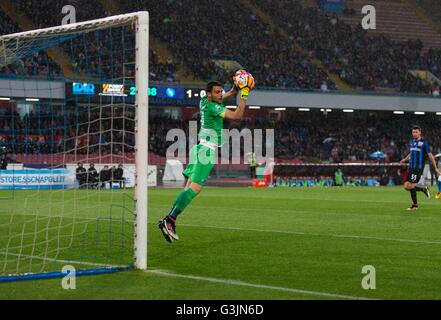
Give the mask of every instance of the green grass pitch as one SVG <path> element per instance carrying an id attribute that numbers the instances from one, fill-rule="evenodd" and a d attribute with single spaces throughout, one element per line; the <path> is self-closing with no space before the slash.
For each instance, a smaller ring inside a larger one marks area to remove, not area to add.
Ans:
<path id="1" fill-rule="evenodd" d="M 133 270 L 105 275 L 77 277 L 75 290 L 64 290 L 61 285 L 61 279 L 39 280 L 0 283 L 0 299 L 334 299 L 359 298 L 382 299 L 441 299 L 441 201 L 426 198 L 419 192 L 420 209 L 416 212 L 405 211 L 410 203 L 410 195 L 401 188 L 388 187 L 384 188 L 360 188 L 298 189 L 206 188 L 178 219 L 177 230 L 182 240 L 170 244 L 165 241 L 155 223 L 168 211 L 179 189 L 149 189 L 148 272 Z M 4 235 L 9 231 L 12 207 L 26 206 L 31 213 L 13 216 L 14 225 L 22 235 L 37 237 L 38 247 L 25 248 L 23 252 L 57 254 L 57 248 L 70 247 L 81 248 L 70 252 L 78 259 L 117 264 L 130 262 L 131 257 L 130 214 L 132 191 L 122 192 L 70 190 L 66 192 L 40 192 L 34 198 L 24 191 L 16 191 L 11 199 L 2 192 L 0 215 L 0 251 L 5 250 Z M 376 273 L 376 290 L 362 289 L 362 268 L 365 264 L 374 266 Z M 62 226 L 62 234 L 76 234 L 53 242 L 38 242 L 40 235 L 32 235 L 34 229 L 57 234 L 57 226 Z M 56 215 L 57 210 L 64 213 L 62 218 L 47 220 L 47 216 Z M 9 248 L 18 248 L 21 241 L 19 237 L 9 244 Z M 105 220 L 111 206 L 113 226 Z M 49 267 L 35 260 L 36 268 Z M 32 219 L 24 228 L 21 219 Z M 16 261 L 12 260 L 7 268 L 14 268 Z M 106 248 L 110 236 L 114 244 Z M 63 257 L 69 253 L 59 252 L 58 258 Z M 61 266 L 58 261 L 52 261 L 55 267 Z M 101 223 L 95 222 L 97 216 L 103 219 Z M 67 213 L 76 211 L 75 218 Z"/>

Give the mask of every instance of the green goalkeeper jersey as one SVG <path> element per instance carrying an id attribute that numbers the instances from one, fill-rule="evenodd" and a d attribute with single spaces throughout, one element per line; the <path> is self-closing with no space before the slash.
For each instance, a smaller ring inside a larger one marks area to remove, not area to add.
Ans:
<path id="1" fill-rule="evenodd" d="M 208 102 L 207 97 L 203 97 L 200 102 L 200 107 L 201 127 L 199 133 L 200 143 L 212 147 L 218 147 L 222 146 L 222 140 L 223 120 L 225 113 L 225 104 L 221 103 L 213 102 Z"/>

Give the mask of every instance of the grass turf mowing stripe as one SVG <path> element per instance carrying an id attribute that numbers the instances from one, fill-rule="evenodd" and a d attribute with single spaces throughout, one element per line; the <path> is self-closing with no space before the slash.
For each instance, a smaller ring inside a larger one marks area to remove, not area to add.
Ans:
<path id="1" fill-rule="evenodd" d="M 362 300 L 378 300 L 373 298 L 360 297 L 330 293 L 314 291 L 292 288 L 288 288 L 275 286 L 256 284 L 235 280 L 205 277 L 192 275 L 186 275 L 173 273 L 168 271 L 160 270 L 148 270 L 144 272 L 146 272 L 169 277 L 181 278 L 202 281 L 225 284 L 230 285 L 240 286 L 251 287 L 259 289 L 264 289 L 281 291 L 315 296 L 319 296 L 337 299 Z"/>
<path id="2" fill-rule="evenodd" d="M 326 212 L 323 211 L 317 212 L 305 210 L 282 209 L 260 208 L 259 207 L 259 211 L 271 212 L 280 213 L 313 214 L 333 216 L 348 216 L 352 217 L 359 212 L 356 211 L 350 211 L 346 210 L 345 212 L 332 211 Z M 439 221 L 438 217 L 430 216 L 419 215 L 414 213 L 409 214 L 409 212 L 407 209 L 403 209 L 394 214 L 375 214 L 369 213 L 369 217 L 377 216 L 379 217 L 386 218 L 384 217 L 392 218 L 396 217 L 400 213 L 412 215 L 421 220 L 428 220 Z M 257 210 L 254 208 L 246 208 L 242 207 L 238 208 L 231 208 L 220 206 L 205 206 L 197 205 L 192 208 L 199 209 L 204 209 L 211 210 L 211 212 L 216 212 L 215 208 L 220 210 L 225 209 L 231 212 L 241 212 L 245 211 L 254 212 Z M 168 209 L 171 207 L 168 205 L 149 205 L 149 209 L 156 209 L 161 210 L 166 208 Z M 166 212 L 166 210 L 163 211 Z"/>
<path id="3" fill-rule="evenodd" d="M 345 202 L 354 202 L 361 203 L 359 202 L 368 203 L 381 203 L 402 204 L 408 206 L 411 200 L 405 201 L 404 200 L 398 201 L 372 199 L 359 199 L 337 198 L 326 198 L 321 195 L 320 197 L 305 197 L 303 193 L 295 193 L 302 190 L 291 190 L 292 194 L 289 194 L 289 198 L 284 197 L 280 197 L 277 199 L 288 199 L 294 201 L 311 201 L 318 200 L 322 201 Z M 421 204 L 421 205 L 436 206 L 440 206 L 440 203 L 426 202 L 432 200 L 426 200 L 426 196 Z M 172 194 L 163 192 L 155 192 L 155 195 L 168 196 L 176 196 L 176 194 Z M 241 195 L 228 194 L 228 198 L 243 198 L 243 196 Z M 208 198 L 210 197 L 217 198 L 217 195 L 212 194 L 204 193 L 204 197 Z M 260 199 L 261 196 L 248 195 L 247 194 L 248 198 L 253 198 Z M 176 189 L 176 193 L 178 193 L 180 189 Z M 403 195 L 408 195 L 404 192 L 403 190 Z M 300 195 L 300 197 L 296 197 L 296 195 Z M 353 190 L 352 188 L 347 190 Z M 173 188 L 169 190 L 174 190 Z M 289 189 L 285 191 L 290 191 Z M 407 207 L 403 209 L 404 211 Z M 417 199 L 421 199 L 420 197 Z M 362 190 L 363 189 L 357 189 Z"/>
<path id="4" fill-rule="evenodd" d="M 366 236 L 347 235 L 331 234 L 308 233 L 306 232 L 296 232 L 277 230 L 268 230 L 247 228 L 229 227 L 213 226 L 207 225 L 201 226 L 203 225 L 185 224 L 179 224 L 179 226 L 207 228 L 221 229 L 228 230 L 246 231 L 255 232 L 262 232 L 275 233 L 288 234 L 299 235 L 316 236 L 331 237 L 342 238 L 346 238 L 366 240 L 388 241 L 403 242 L 414 243 L 433 244 L 437 244 L 437 245 L 441 244 L 441 241 L 430 241 L 420 240 L 406 239 L 386 238 Z"/>

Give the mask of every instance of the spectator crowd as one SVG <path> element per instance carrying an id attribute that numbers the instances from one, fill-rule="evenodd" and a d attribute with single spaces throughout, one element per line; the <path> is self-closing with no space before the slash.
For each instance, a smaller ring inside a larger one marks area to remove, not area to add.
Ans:
<path id="1" fill-rule="evenodd" d="M 411 136 L 411 127 L 415 124 L 420 125 L 434 155 L 441 154 L 441 143 L 438 138 L 441 134 L 441 117 L 434 114 L 418 115 L 395 115 L 390 112 L 372 111 L 359 111 L 349 114 L 336 110 L 326 113 L 315 110 L 308 112 L 286 110 L 280 119 L 268 117 L 263 111 L 252 118 L 247 116 L 241 121 L 230 121 L 225 124 L 226 129 L 274 129 L 274 154 L 278 162 L 315 163 L 335 163 L 372 161 L 384 163 L 397 162 L 407 155 Z M 20 110 L 11 102 L 8 108 L 0 108 L 0 129 L 1 145 L 5 146 L 8 154 L 31 154 L 120 155 L 134 152 L 135 136 L 134 106 L 95 106 L 58 106 L 41 103 L 28 110 Z M 183 129 L 188 138 L 190 119 L 184 120 L 180 117 L 172 117 L 162 112 L 151 112 L 149 120 L 149 135 L 148 148 L 150 153 L 165 158 L 169 146 L 176 141 L 166 141 L 167 132 L 172 129 Z M 377 151 L 384 153 L 384 159 L 375 159 L 370 155 Z M 191 119 L 199 125 L 199 114 L 195 113 Z M 266 151 L 266 139 L 264 135 L 262 151 Z M 241 155 L 245 154 L 241 142 Z M 305 171 L 302 176 L 308 175 Z"/>
<path id="2" fill-rule="evenodd" d="M 151 0 L 119 0 L 120 11 L 125 12 L 148 10 L 150 14 L 151 35 L 166 45 L 174 57 L 164 57 L 151 50 L 149 67 L 151 80 L 161 82 L 179 82 L 178 65 L 183 67 L 184 77 L 194 76 L 198 80 L 218 79 L 226 83 L 232 75 L 217 64 L 218 57 L 237 61 L 250 70 L 258 80 L 257 87 L 264 87 L 333 90 L 338 89 L 334 81 L 330 78 L 329 73 L 333 73 L 345 82 L 362 90 L 387 90 L 406 93 L 439 94 L 439 87 L 425 82 L 408 71 L 415 69 L 428 70 L 441 78 L 441 50 L 430 49 L 424 52 L 422 42 L 418 40 L 399 42 L 393 41 L 386 35 L 372 36 L 360 27 L 354 28 L 335 15 L 323 12 L 317 8 L 304 8 L 299 1 L 286 0 L 276 1 L 258 0 L 252 3 L 269 15 L 275 25 L 256 15 L 237 1 L 208 2 L 203 5 L 198 1 L 184 0 L 155 1 Z M 123 76 L 134 77 L 134 35 L 129 26 L 101 30 L 78 35 L 59 45 L 69 56 L 74 74 L 113 79 Z M 100 3 L 85 0 L 63 1 L 43 1 L 17 0 L 17 4 L 38 28 L 59 25 L 63 15 L 60 11 L 64 5 L 69 4 L 75 6 L 78 22 L 112 15 Z M 41 50 L 10 65 L 2 66 L 0 76 L 26 75 L 48 77 L 62 76 L 62 69 Z M 0 33 L 18 32 L 18 26 L 0 10 Z M 318 59 L 324 67 L 319 67 L 313 60 Z M 234 12 L 234 19 L 227 18 Z"/>
<path id="3" fill-rule="evenodd" d="M 3 144 L 7 146 L 9 154 L 54 154 L 58 153 L 83 155 L 90 154 L 120 154 L 126 152 L 133 152 L 133 147 L 135 143 L 134 130 L 134 107 L 117 107 L 109 106 L 105 107 L 57 106 L 38 104 L 33 109 L 26 112 L 21 112 L 13 107 L 9 109 L 0 109 L 0 133 Z"/>
<path id="4" fill-rule="evenodd" d="M 363 90 L 375 91 L 380 88 L 384 88 L 405 93 L 430 93 L 430 84 L 425 83 L 419 78 L 412 75 L 409 71 L 415 69 L 429 70 L 439 76 L 441 57 L 441 51 L 433 50 L 423 54 L 423 43 L 419 40 L 411 40 L 404 42 L 393 41 L 386 35 L 373 36 L 359 25 L 355 28 L 339 19 L 338 15 L 327 13 L 312 7 L 305 8 L 297 1 L 284 0 L 275 2 L 263 0 L 256 0 L 257 4 L 272 16 L 279 26 L 287 31 L 292 39 L 311 52 L 313 56 L 322 61 L 328 70 L 338 75 L 342 80 Z"/>
<path id="5" fill-rule="evenodd" d="M 106 29 L 93 31 L 88 33 L 81 33 L 60 42 L 59 46 L 70 58 L 70 68 L 75 76 L 99 77 L 103 79 L 112 79 L 125 77 L 129 79 L 134 77 L 135 43 L 134 33 L 131 27 L 115 27 Z M 51 1 L 45 0 L 37 2 L 26 0 L 15 1 L 19 7 L 32 21 L 35 28 L 42 28 L 60 25 L 63 17 L 62 9 L 65 4 L 73 5 L 76 9 L 77 21 L 82 21 L 105 17 L 110 15 L 99 2 L 80 0 L 68 1 Z M 47 79 L 51 79 L 63 76 L 63 71 L 48 55 L 44 50 L 38 50 L 38 45 L 30 53 L 10 64 L 0 67 L 0 77 L 38 76 Z M 152 49 L 149 55 L 149 73 L 151 81 L 172 82 L 178 81 L 177 70 L 177 63 L 170 57 L 162 57 Z M 0 10 L 0 34 L 7 34 L 21 31 L 18 27 L 5 13 Z"/>
<path id="6" fill-rule="evenodd" d="M 307 112 L 285 111 L 284 117 L 279 120 L 272 120 L 262 115 L 253 120 L 246 118 L 239 122 L 226 123 L 225 128 L 250 129 L 274 129 L 274 150 L 276 158 L 280 160 L 297 160 L 301 162 L 322 162 L 333 163 L 374 160 L 370 155 L 378 150 L 384 153 L 386 162 L 397 162 L 408 153 L 408 144 L 411 138 L 411 127 L 417 123 L 422 127 L 424 136 L 430 143 L 433 154 L 441 153 L 441 142 L 438 138 L 441 134 L 441 117 L 434 114 L 428 114 L 423 116 L 407 115 L 395 115 L 390 112 L 381 112 L 359 111 L 352 114 L 346 114 L 337 110 L 326 114 L 317 110 Z M 149 149 L 155 153 L 164 156 L 170 143 L 165 141 L 165 133 L 171 128 L 181 128 L 188 133 L 188 122 L 183 120 L 157 116 L 156 118 L 151 118 L 149 126 L 150 134 Z"/>

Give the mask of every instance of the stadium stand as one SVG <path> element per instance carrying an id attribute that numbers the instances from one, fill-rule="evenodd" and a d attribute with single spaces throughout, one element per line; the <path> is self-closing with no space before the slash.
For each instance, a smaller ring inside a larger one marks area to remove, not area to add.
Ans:
<path id="1" fill-rule="evenodd" d="M 410 130 L 416 119 L 413 115 L 395 115 L 391 113 L 362 111 L 349 115 L 337 111 L 325 114 L 317 110 L 310 113 L 287 111 L 283 119 L 279 121 L 269 120 L 263 117 L 257 117 L 256 121 L 244 120 L 239 123 L 230 123 L 227 127 L 241 129 L 246 127 L 250 129 L 259 128 L 275 128 L 275 156 L 279 161 L 308 162 L 327 162 L 331 163 L 361 161 L 372 161 L 370 154 L 379 150 L 383 150 L 387 157 L 384 161 L 391 162 L 397 162 L 407 152 Z M 188 124 L 184 120 L 180 123 L 175 120 L 157 118 L 153 120 L 150 129 L 151 135 L 149 147 L 152 152 L 164 156 L 167 146 L 163 135 L 154 133 L 177 127 L 187 130 Z M 441 152 L 441 145 L 436 138 L 441 132 L 438 128 L 441 120 L 437 115 L 425 115 L 418 118 L 418 123 L 425 131 L 425 137 L 433 143 L 432 148 L 434 154 Z"/>
<path id="2" fill-rule="evenodd" d="M 421 40 L 425 49 L 434 48 L 441 49 L 441 38 L 437 30 L 425 20 L 415 13 L 415 8 L 409 2 L 403 1 L 383 1 L 376 0 L 368 2 L 376 8 L 377 20 L 377 28 L 371 32 L 374 34 L 383 34 L 398 42 L 405 42 L 409 40 Z M 362 7 L 367 4 L 365 1 L 355 0 L 355 1 L 345 1 L 346 10 L 345 14 L 339 15 L 340 19 L 354 27 L 359 25 L 363 16 L 361 12 Z"/>
<path id="3" fill-rule="evenodd" d="M 128 50 L 123 53 L 123 48 L 112 48 L 112 58 L 108 48 L 105 44 L 110 35 L 101 34 L 101 38 L 95 39 L 96 35 L 89 35 L 91 39 L 87 54 L 73 54 L 84 49 L 78 45 L 82 40 L 73 39 L 72 41 L 63 45 L 66 53 L 71 54 L 71 65 L 74 75 L 83 74 L 93 77 L 101 73 L 111 78 L 120 72 L 121 54 L 128 54 L 134 56 L 133 50 Z M 59 25 L 63 15 L 61 11 L 63 6 L 69 3 L 43 0 L 37 3 L 22 0 L 15 3 L 22 10 L 24 14 L 32 20 L 33 28 L 41 28 Z M 47 77 L 52 78 L 62 75 L 64 71 L 50 59 L 45 52 L 41 52 L 35 57 L 22 62 L 25 68 L 20 67 L 20 62 L 16 65 L 11 65 L 1 68 L 0 77 L 11 77 L 19 75 Z M 177 74 L 177 64 L 172 60 L 166 57 L 162 57 L 155 51 L 151 49 L 149 64 L 150 81 L 179 82 Z M 109 15 L 99 3 L 82 0 L 78 0 L 68 4 L 74 5 L 77 9 L 77 21 L 81 21 L 99 18 Z M 21 31 L 18 26 L 13 20 L 0 10 L 0 34 L 6 34 Z M 111 35 L 118 38 L 122 30 Z M 126 42 L 135 41 L 128 36 Z M 128 49 L 134 47 L 127 44 Z"/>
<path id="4" fill-rule="evenodd" d="M 249 117 L 239 123 L 235 122 L 227 124 L 229 128 L 275 128 L 275 155 L 279 161 L 304 162 L 319 161 L 332 163 L 358 161 L 371 161 L 370 154 L 379 150 L 384 151 L 387 157 L 384 161 L 391 162 L 399 161 L 406 152 L 409 139 L 409 130 L 416 120 L 414 115 L 393 115 L 393 113 L 360 111 L 350 115 L 337 111 L 326 114 L 315 110 L 308 113 L 287 110 L 282 120 L 271 120 L 259 115 L 252 121 Z M 55 154 L 65 150 L 71 150 L 77 155 L 93 154 L 98 152 L 97 145 L 100 140 L 102 153 L 117 154 L 121 152 L 118 147 L 123 138 L 126 145 L 134 145 L 133 135 L 123 135 L 122 124 L 118 118 L 112 122 L 102 115 L 101 127 L 106 133 L 101 137 L 96 134 L 89 134 L 89 132 L 99 132 L 98 128 L 82 125 L 88 119 L 83 119 L 88 113 L 66 113 L 62 109 L 47 111 L 47 106 L 42 105 L 37 113 L 33 112 L 21 117 L 14 108 L 4 109 L 0 117 L 0 134 L 4 143 L 16 154 Z M 152 156 L 150 160 L 164 161 L 167 147 L 172 143 L 165 140 L 165 133 L 172 128 L 181 128 L 188 133 L 188 121 L 181 119 L 174 119 L 165 115 L 150 116 L 149 127 L 149 150 Z M 425 137 L 431 141 L 434 153 L 441 153 L 441 145 L 437 138 L 441 133 L 439 116 L 427 114 L 418 118 L 418 123 L 425 131 Z M 88 138 L 91 145 L 87 148 L 81 147 Z M 126 122 L 126 131 L 134 130 L 128 127 L 133 122 Z M 100 126 L 97 121 L 93 126 Z"/>
<path id="5" fill-rule="evenodd" d="M 150 54 L 150 80 L 177 82 L 177 64 L 181 63 L 199 79 L 219 78 L 226 81 L 229 75 L 215 64 L 212 54 L 234 56 L 240 61 L 246 59 L 260 86 L 318 89 L 325 83 L 330 91 L 337 88 L 326 74 L 309 61 L 318 57 L 330 71 L 338 73 L 343 80 L 364 90 L 378 90 L 382 88 L 409 93 L 439 93 L 438 86 L 425 83 L 408 72 L 412 69 L 427 70 L 441 77 L 441 49 L 424 50 L 424 41 L 390 37 L 388 33 L 371 36 L 361 29 L 351 25 L 351 20 L 343 17 L 356 10 L 357 0 L 343 15 L 335 16 L 321 12 L 310 0 L 305 7 L 299 2 L 285 0 L 277 3 L 263 0 L 256 0 L 255 4 L 272 17 L 278 26 L 288 32 L 291 37 L 289 44 L 278 32 L 234 2 L 215 3 L 213 11 L 205 11 L 192 1 L 185 0 L 162 3 L 146 0 L 120 2 L 125 11 L 148 9 L 152 14 L 152 33 L 168 45 L 178 61 L 164 60 L 153 50 Z M 276 155 L 279 159 L 291 161 L 305 161 L 312 158 L 332 162 L 369 160 L 369 154 L 377 150 L 387 150 L 388 161 L 397 161 L 403 153 L 408 139 L 408 129 L 414 120 L 410 117 L 395 117 L 385 114 L 361 112 L 356 114 L 357 120 L 337 112 L 324 115 L 316 110 L 315 116 L 287 112 L 281 121 L 275 123 L 263 118 L 254 122 L 243 121 L 239 127 L 277 127 L 276 142 Z M 93 148 L 85 151 L 73 138 L 87 133 L 76 125 L 85 121 L 82 116 L 60 110 L 44 111 L 44 108 L 37 108 L 38 113 L 22 117 L 12 108 L 5 108 L 0 117 L 0 133 L 16 154 L 42 155 L 55 154 L 63 148 L 76 149 L 76 156 L 94 152 Z M 20 64 L 2 67 L 0 76 L 14 76 L 21 74 L 44 77 L 62 75 L 62 70 L 43 51 Z M 168 145 L 163 132 L 176 127 L 188 129 L 185 121 L 159 117 L 151 117 L 149 147 L 153 158 L 162 161 Z M 32 14 L 36 9 L 28 1 L 18 0 L 18 5 L 31 18 L 36 27 L 55 25 L 61 16 L 61 2 L 54 6 L 51 1 L 44 0 L 39 3 L 37 12 L 48 12 L 48 14 Z M 106 58 L 105 34 L 100 42 L 92 42 L 88 50 L 88 63 L 83 55 L 73 55 L 73 66 L 76 73 L 97 73 L 100 67 L 94 58 L 97 52 Z M 79 20 L 96 18 L 111 14 L 99 5 L 93 5 L 84 0 L 77 0 Z M 439 133 L 439 120 L 434 116 L 423 116 L 419 125 L 431 129 L 429 139 L 433 141 L 436 152 L 441 150 L 435 139 Z M 116 143 L 104 148 L 104 152 L 118 153 L 117 143 L 121 141 L 122 128 L 116 122 L 109 136 L 88 138 L 108 140 Z M 16 32 L 20 28 L 0 9 L 0 33 Z M 227 14 L 234 11 L 238 18 L 233 20 L 225 19 L 214 27 L 209 23 L 219 14 Z M 307 55 L 293 49 L 294 41 L 306 49 Z M 191 12 L 191 16 L 178 14 L 184 10 Z M 204 42 L 192 34 L 204 35 Z M 111 61 L 104 59 L 103 65 L 112 65 Z M 126 143 L 133 145 L 128 137 Z"/>
<path id="6" fill-rule="evenodd" d="M 319 89 L 323 82 L 326 82 L 329 89 L 334 89 L 335 85 L 323 71 L 319 70 L 309 61 L 309 57 L 292 49 L 292 44 L 287 42 L 276 32 L 272 30 L 255 16 L 246 11 L 240 3 L 231 1 L 219 3 L 215 2 L 210 10 L 206 10 L 196 2 L 187 0 L 170 2 L 142 1 L 124 1 L 126 11 L 145 9 L 152 12 L 152 31 L 159 39 L 168 44 L 176 55 L 178 61 L 182 62 L 197 78 L 205 80 L 217 78 L 225 82 L 230 76 L 216 65 L 213 56 L 218 55 L 232 56 L 239 61 L 246 61 L 245 67 L 250 69 L 259 81 L 256 85 L 262 87 L 288 87 L 310 89 Z M 223 19 L 219 20 L 218 16 L 227 16 L 232 11 L 235 15 L 235 19 Z M 191 15 L 181 15 L 180 12 L 191 12 Z M 215 26 L 211 21 L 223 21 Z M 205 37 L 202 41 L 195 34 Z"/>
<path id="7" fill-rule="evenodd" d="M 412 4 L 416 6 L 422 10 L 421 14 L 426 15 L 426 22 L 432 25 L 438 30 L 440 30 L 439 28 L 441 24 L 441 3 L 437 1 L 425 0 L 408 0 L 407 2 L 412 5 Z"/>
<path id="8" fill-rule="evenodd" d="M 18 32 L 19 30 L 18 26 L 10 19 L 8 15 L 7 15 L 2 11 L 0 9 L 0 30 L 2 34 L 8 34 Z"/>
<path id="9" fill-rule="evenodd" d="M 47 78 L 52 78 L 58 76 L 61 70 L 47 55 L 45 52 L 37 52 L 32 58 L 28 58 L 22 61 L 18 61 L 14 65 L 2 66 L 0 69 L 0 77 L 14 78 L 18 75 L 39 76 Z M 4 13 L 0 10 L 0 34 L 5 34 L 18 32 L 20 31 L 17 25 Z"/>
<path id="10" fill-rule="evenodd" d="M 423 46 L 420 40 L 401 42 L 394 41 L 385 35 L 372 36 L 367 31 L 362 29 L 360 25 L 352 27 L 334 14 L 325 13 L 316 7 L 303 7 L 300 2 L 286 0 L 273 3 L 263 0 L 254 2 L 271 14 L 280 27 L 285 29 L 299 44 L 312 52 L 314 56 L 321 60 L 327 68 L 340 75 L 341 79 L 364 90 L 374 91 L 383 89 L 411 93 L 429 93 L 430 85 L 409 73 L 413 63 L 419 60 Z"/>
<path id="11" fill-rule="evenodd" d="M 361 1 L 345 1 L 347 8 L 343 14 L 335 15 L 323 12 L 311 1 L 280 1 L 276 3 L 264 0 L 259 0 L 254 3 L 272 18 L 278 27 L 274 28 L 236 2 L 215 3 L 213 10 L 205 10 L 195 2 L 187 0 L 162 3 L 148 0 L 119 2 L 124 12 L 146 9 L 151 12 L 152 23 L 151 28 L 153 35 L 167 45 L 175 58 L 163 57 L 152 51 L 150 66 L 151 81 L 179 82 L 177 73 L 178 65 L 183 65 L 187 72 L 185 76 L 193 75 L 197 80 L 219 79 L 226 83 L 230 75 L 216 64 L 216 57 L 225 56 L 238 62 L 247 61 L 244 65 L 254 72 L 259 87 L 282 87 L 306 89 L 319 89 L 323 86 L 330 90 L 337 89 L 335 84 L 325 72 L 312 63 L 312 59 L 319 59 L 328 71 L 339 76 L 342 81 L 361 90 L 430 94 L 432 85 L 408 72 L 415 69 L 429 71 L 440 77 L 441 52 L 436 41 L 441 41 L 438 33 L 420 19 L 408 19 L 413 7 L 405 3 L 395 2 L 387 6 L 384 1 L 375 1 L 375 5 L 388 7 L 386 11 L 380 10 L 384 16 L 377 32 L 372 36 L 358 26 Z M 103 43 L 107 38 L 104 34 L 101 40 L 91 41 L 86 64 L 84 55 L 75 55 L 72 67 L 75 73 L 97 74 L 98 70 L 112 78 L 111 70 L 100 65 L 115 65 L 113 72 L 117 72 L 120 51 L 117 47 L 112 62 Z M 44 0 L 38 3 L 38 10 L 26 0 L 20 0 L 16 3 L 32 21 L 35 27 L 45 27 L 60 24 L 62 6 L 67 3 Z M 63 71 L 41 52 L 38 58 L 29 61 L 25 74 L 57 77 Z M 106 16 L 110 14 L 101 4 L 83 0 L 77 0 L 72 4 L 77 7 L 78 21 Z M 3 22 L 0 26 L 0 32 L 7 33 L 17 29 L 16 24 L 2 12 Z M 209 22 L 217 19 L 217 15 L 226 15 L 235 11 L 236 19 L 225 19 L 215 27 Z M 414 34 L 396 26 L 411 20 Z M 16 66 L 7 66 L 1 75 L 19 73 Z M 191 18 L 178 14 L 185 11 L 192 12 Z M 280 30 L 289 33 L 288 39 L 282 36 Z M 193 34 L 204 35 L 204 42 Z M 296 44 L 301 46 L 305 51 L 296 50 Z M 400 14 L 392 15 L 394 9 L 399 10 Z M 394 33 L 393 28 L 387 26 L 395 26 L 398 31 Z M 36 12 L 47 12 L 48 14 L 33 14 Z M 97 63 L 98 58 L 107 63 Z"/>

